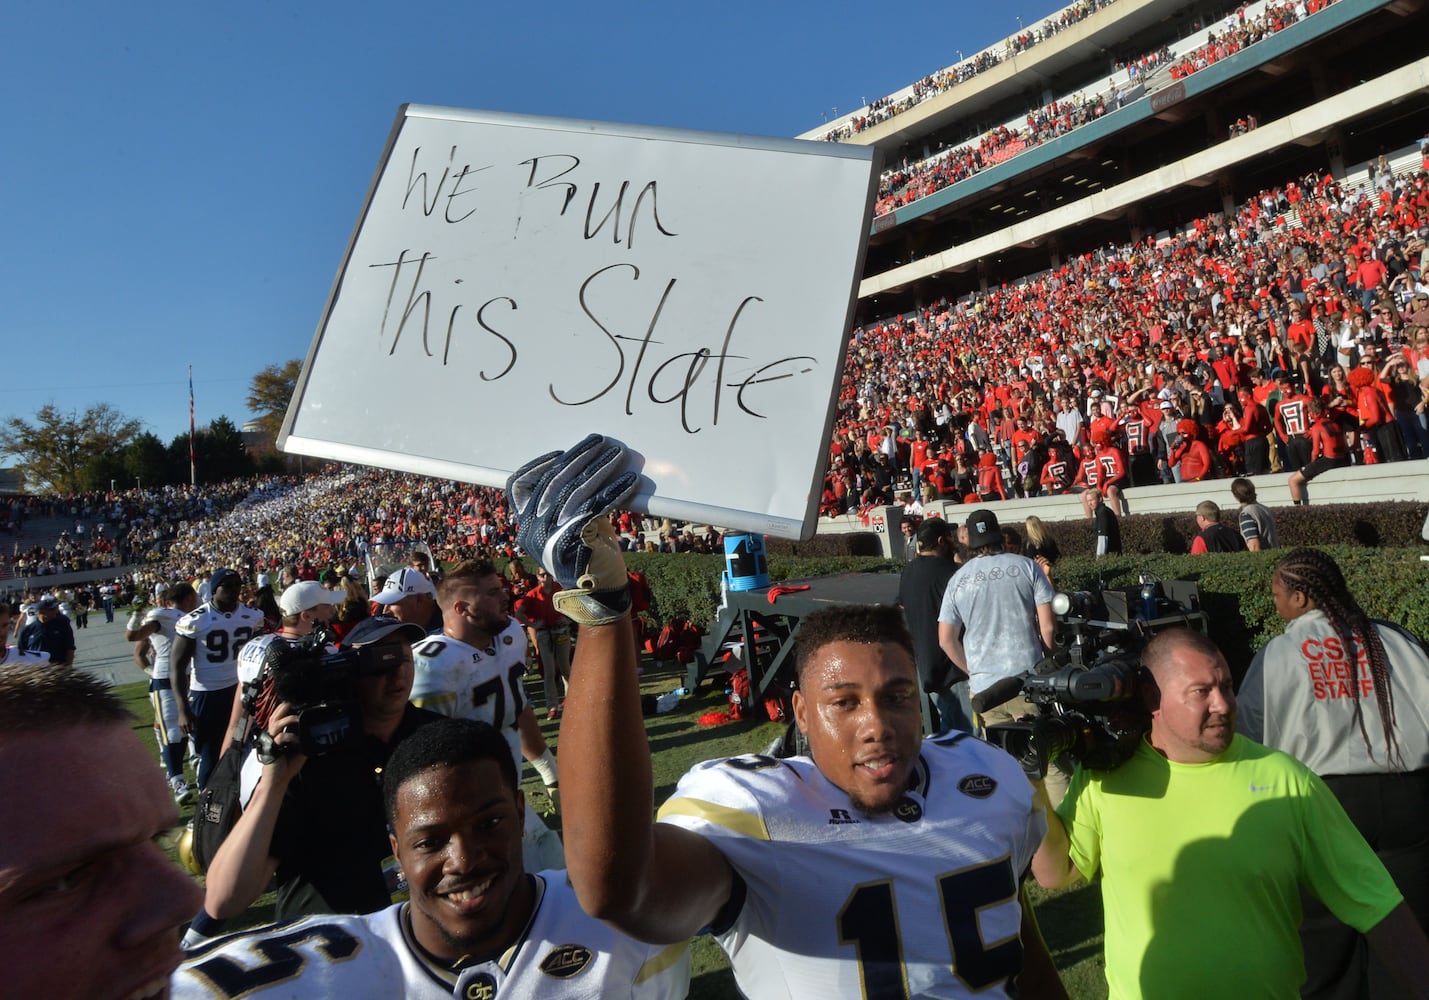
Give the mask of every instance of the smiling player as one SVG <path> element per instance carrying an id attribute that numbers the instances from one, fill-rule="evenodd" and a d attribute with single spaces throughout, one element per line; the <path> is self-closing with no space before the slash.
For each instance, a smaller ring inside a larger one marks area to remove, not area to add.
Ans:
<path id="1" fill-rule="evenodd" d="M 519 469 L 507 486 L 525 550 L 537 554 L 562 584 L 555 604 L 582 625 L 561 732 L 566 843 L 571 879 L 583 908 L 642 941 L 676 941 L 709 927 L 729 955 L 740 988 L 748 997 L 877 997 L 1065 996 L 1027 906 L 1020 904 L 1019 882 L 1045 829 L 1026 779 L 1010 755 L 962 735 L 923 741 L 912 643 L 898 608 L 838 607 L 806 616 L 800 623 L 794 718 L 810 743 L 810 756 L 784 760 L 752 755 L 701 764 L 686 776 L 653 823 L 650 753 L 642 716 L 626 571 L 606 513 L 626 501 L 637 484 L 624 448 L 593 435 L 568 452 L 548 454 Z"/>

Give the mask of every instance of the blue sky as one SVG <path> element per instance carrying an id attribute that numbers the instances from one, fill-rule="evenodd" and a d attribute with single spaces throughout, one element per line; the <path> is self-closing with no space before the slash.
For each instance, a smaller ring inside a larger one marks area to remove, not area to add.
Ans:
<path id="1" fill-rule="evenodd" d="M 0 170 L 5 240 L 0 280 L 5 346 L 0 418 L 29 417 L 48 401 L 68 411 L 107 401 L 166 441 L 187 428 L 187 368 L 192 364 L 200 426 L 222 414 L 242 424 L 249 379 L 264 366 L 305 355 L 397 108 L 405 102 L 791 137 L 821 124 L 822 116 L 891 92 L 1016 30 L 1018 14 L 1029 25 L 1062 5 L 1046 0 L 1010 5 L 957 2 L 895 6 L 880 3 L 546 4 L 312 2 L 304 3 L 117 3 L 10 0 L 0 78 L 7 101 Z"/>

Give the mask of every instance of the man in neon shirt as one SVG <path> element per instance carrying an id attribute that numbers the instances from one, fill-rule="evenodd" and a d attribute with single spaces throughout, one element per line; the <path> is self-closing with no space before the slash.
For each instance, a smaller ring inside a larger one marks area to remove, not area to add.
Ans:
<path id="1" fill-rule="evenodd" d="M 1384 868 L 1323 782 L 1296 759 L 1235 734 L 1235 701 L 1229 667 L 1216 645 L 1197 632 L 1174 628 L 1160 633 L 1144 649 L 1142 695 L 1151 713 L 1151 729 L 1129 761 L 1113 771 L 1089 772 L 1079 767 L 1059 809 L 1046 808 L 1049 832 L 1033 858 L 1032 871 L 1042 885 L 1051 887 L 1101 875 L 1105 910 L 1107 978 L 1111 1000 L 1141 997 L 1169 1000 L 1215 996 L 1296 997 L 1306 974 L 1297 928 L 1301 918 L 1300 887 L 1305 886 L 1342 920 L 1366 934 L 1377 955 L 1403 980 L 1403 996 L 1425 996 L 1429 985 L 1429 942 Z"/>

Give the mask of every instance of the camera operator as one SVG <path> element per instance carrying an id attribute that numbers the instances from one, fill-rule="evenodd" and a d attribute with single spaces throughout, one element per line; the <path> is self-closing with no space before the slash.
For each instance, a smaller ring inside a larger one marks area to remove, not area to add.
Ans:
<path id="1" fill-rule="evenodd" d="M 392 861 L 379 779 L 393 748 L 418 727 L 440 716 L 408 704 L 413 677 L 412 644 L 426 635 L 420 626 L 382 615 L 359 622 L 340 649 L 360 661 L 350 682 L 359 731 L 318 757 L 299 752 L 309 739 L 299 707 L 287 701 L 278 704 L 247 767 L 244 778 L 257 760 L 262 769 L 243 812 L 208 869 L 205 911 L 220 921 L 240 914 L 262 893 L 276 873 L 278 883 L 277 918 L 320 912 L 367 913 L 390 905 L 392 893 L 387 876 Z M 299 663 L 282 670 L 321 672 L 327 664 Z"/>
<path id="2" fill-rule="evenodd" d="M 1034 877 L 1048 889 L 1100 876 L 1106 914 L 1105 963 L 1110 997 L 1166 998 L 1227 996 L 1296 997 L 1306 974 L 1297 927 L 1301 918 L 1301 885 L 1315 894 L 1338 916 L 1367 935 L 1372 947 L 1402 980 L 1403 996 L 1429 996 L 1429 944 L 1386 870 L 1325 785 L 1298 760 L 1235 734 L 1236 705 L 1228 663 L 1212 641 L 1190 629 L 1174 628 L 1158 633 L 1143 650 L 1143 698 L 1151 714 L 1151 728 L 1130 759 L 1113 770 L 1078 769 L 1064 800 L 1054 811 L 1040 787 L 1037 794 L 1048 819 L 1047 835 L 1031 861 Z"/>
<path id="3" fill-rule="evenodd" d="M 314 581 L 300 581 L 284 589 L 278 600 L 281 626 L 278 632 L 261 635 L 245 644 L 239 654 L 237 668 L 240 696 L 235 698 L 228 725 L 229 745 L 243 742 L 248 734 L 249 704 L 257 698 L 276 644 L 290 646 L 310 635 L 318 628 L 329 626 L 334 615 L 333 592 Z M 259 727 L 266 727 L 271 712 L 261 710 L 252 722 Z"/>

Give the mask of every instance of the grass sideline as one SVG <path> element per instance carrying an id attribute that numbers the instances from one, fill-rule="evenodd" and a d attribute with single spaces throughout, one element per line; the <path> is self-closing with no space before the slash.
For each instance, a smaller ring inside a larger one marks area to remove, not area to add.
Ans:
<path id="1" fill-rule="evenodd" d="M 674 712 L 645 719 L 651 749 L 656 803 L 662 802 L 672 793 L 679 778 L 694 764 L 714 758 L 764 750 L 783 730 L 782 724 L 749 720 L 708 728 L 698 725 L 700 715 L 727 707 L 723 689 L 706 683 L 695 695 L 682 699 Z M 1085 886 L 1049 893 L 1032 884 L 1031 893 L 1038 918 L 1072 1000 L 1102 1000 L 1107 996 L 1102 958 L 1103 919 L 1099 886 Z M 692 1000 L 723 1000 L 739 995 L 723 952 L 708 935 L 696 940 L 692 949 L 694 973 L 689 996 Z M 151 724 L 152 713 L 144 683 L 133 683 L 115 688 L 135 717 L 134 730 L 159 762 Z M 647 662 L 641 689 L 648 694 L 659 694 L 684 685 L 684 671 L 665 664 Z M 262 924 L 272 919 L 274 894 L 268 892 L 234 924 L 234 929 Z M 538 777 L 527 767 L 523 787 L 529 805 L 548 815 L 551 806 Z M 542 721 L 541 728 L 548 741 L 559 754 L 558 723 Z M 540 679 L 527 677 L 528 695 L 540 700 Z M 181 810 L 184 823 L 192 817 L 191 805 Z M 559 816 L 548 816 L 547 823 L 559 830 Z"/>

